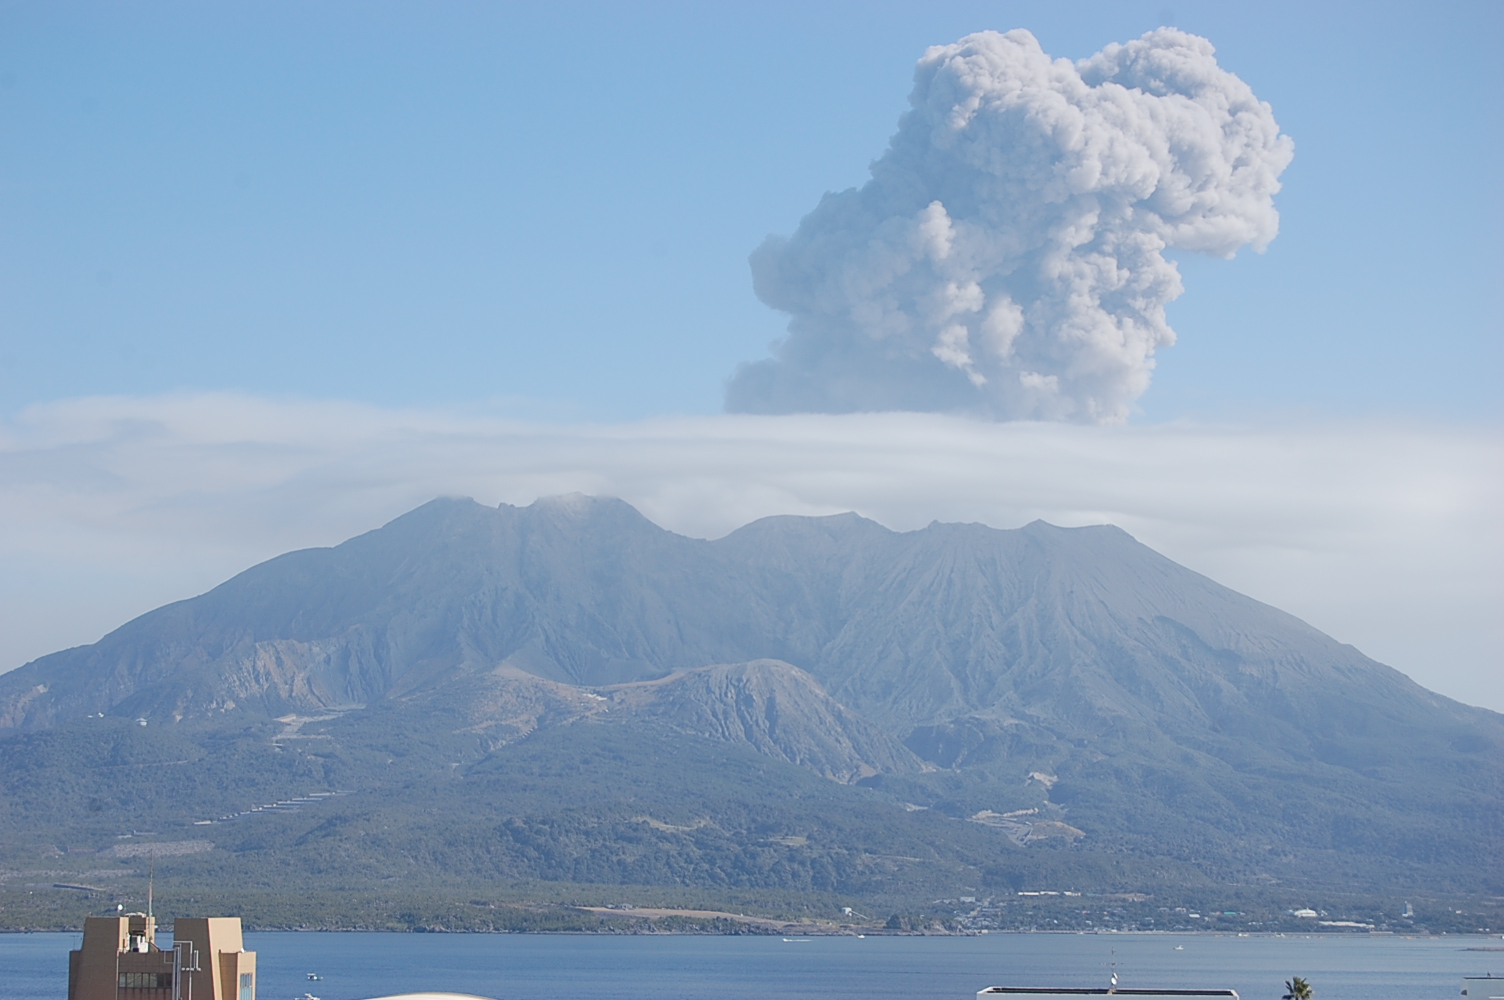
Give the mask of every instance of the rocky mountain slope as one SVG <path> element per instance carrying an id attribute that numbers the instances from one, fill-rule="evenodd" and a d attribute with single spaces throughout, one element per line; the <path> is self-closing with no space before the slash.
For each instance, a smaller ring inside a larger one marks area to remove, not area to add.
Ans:
<path id="1" fill-rule="evenodd" d="M 721 664 L 677 672 L 653 681 L 630 682 L 587 689 L 539 678 L 508 665 L 451 678 L 447 683 L 389 700 L 408 716 L 429 713 L 454 716 L 455 732 L 480 735 L 490 751 L 525 738 L 541 729 L 582 723 L 656 725 L 705 739 L 747 747 L 765 756 L 795 764 L 836 782 L 850 783 L 879 774 L 921 773 L 928 767 L 892 735 L 833 700 L 808 673 L 779 660 L 760 660 L 742 664 Z"/>
<path id="2" fill-rule="evenodd" d="M 676 670 L 770 657 L 809 671 L 842 703 L 896 730 L 974 715 L 1090 729 L 1133 721 L 1205 730 L 1255 719 L 1287 729 L 1321 718 L 1323 725 L 1365 725 L 1353 717 L 1388 706 L 1439 725 L 1466 724 L 1480 714 L 1431 693 L 1295 619 L 1177 566 L 1112 527 L 1061 529 L 1039 522 L 1014 531 L 938 523 L 918 532 L 895 533 L 855 516 L 764 519 L 711 543 L 659 530 L 622 501 L 573 496 L 543 500 L 527 508 L 486 508 L 469 501 L 439 500 L 335 548 L 294 552 L 255 567 L 203 596 L 146 614 L 94 644 L 45 657 L 0 679 L 0 726 L 27 730 L 100 711 L 170 718 L 235 710 L 279 713 L 367 703 L 420 688 L 454 672 L 507 664 L 548 680 L 591 686 L 660 678 Z"/>
<path id="3" fill-rule="evenodd" d="M 807 673 L 779 660 L 760 660 L 745 664 L 707 667 L 673 674 L 663 679 L 602 688 L 616 714 L 638 715 L 663 722 L 677 730 L 723 742 L 744 744 L 762 754 L 802 766 L 832 780 L 849 783 L 881 773 L 902 774 L 925 770 L 923 763 L 891 735 L 832 699 Z"/>
<path id="4" fill-rule="evenodd" d="M 797 768 L 887 802 L 883 828 L 947 830 L 953 846 L 992 836 L 1001 852 L 1066 852 L 1070 871 L 1121 882 L 1129 858 L 1170 879 L 1504 885 L 1504 717 L 1442 698 L 1295 619 L 1172 563 L 1113 527 L 1062 529 L 1038 522 L 1013 531 L 944 523 L 901 534 L 856 516 L 766 518 L 712 542 L 663 531 L 621 501 L 570 495 L 519 508 L 440 499 L 337 547 L 293 552 L 255 567 L 201 596 L 142 615 L 94 644 L 42 657 L 0 680 L 0 750 L 21 790 L 39 739 L 81 740 L 109 719 L 141 719 L 191 742 L 231 788 L 249 746 L 273 747 L 267 774 L 320 774 L 369 793 L 382 816 L 447 787 L 471 805 L 506 786 L 505 814 L 558 838 L 523 867 L 532 878 L 579 871 L 578 850 L 624 857 L 610 839 L 638 829 L 629 801 L 648 799 L 664 746 L 725 747 L 741 769 L 751 758 Z M 785 809 L 749 775 L 731 794 L 711 765 L 672 761 L 684 823 L 655 817 L 652 837 L 722 837 L 713 849 L 763 857 L 757 816 Z M 589 758 L 639 776 L 631 794 L 561 761 L 544 794 L 516 792 L 520 762 L 610 745 Z M 299 834 L 297 851 L 325 851 L 352 826 Z M 627 826 L 570 818 L 584 798 Z M 819 869 L 804 834 L 788 833 L 806 873 Z M 633 871 L 678 878 L 633 853 Z M 362 838 L 334 853 L 355 858 L 373 842 Z M 986 850 L 946 863 L 978 865 Z M 29 822 L 12 800 L 7 816 Z M 415 841 L 403 856 L 430 853 Z"/>

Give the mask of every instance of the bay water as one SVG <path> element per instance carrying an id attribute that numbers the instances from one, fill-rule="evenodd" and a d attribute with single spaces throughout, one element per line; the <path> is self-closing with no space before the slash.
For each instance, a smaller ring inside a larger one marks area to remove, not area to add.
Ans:
<path id="1" fill-rule="evenodd" d="M 1178 934 L 995 934 L 973 937 L 840 937 L 525 935 L 333 933 L 247 933 L 245 946 L 258 952 L 258 1000 L 294 1000 L 309 993 L 324 1000 L 354 1000 L 420 990 L 442 990 L 507 1000 L 653 1000 L 969 1000 L 990 985 L 1105 986 L 1114 967 L 1123 987 L 1236 989 L 1244 1000 L 1281 997 L 1285 980 L 1298 974 L 1312 983 L 1318 1000 L 1413 1000 L 1458 997 L 1463 975 L 1504 975 L 1504 939 L 1466 936 L 1415 938 L 1359 935 L 1257 936 Z M 0 934 L 0 1000 L 65 1000 L 68 950 L 79 947 L 81 934 Z"/>

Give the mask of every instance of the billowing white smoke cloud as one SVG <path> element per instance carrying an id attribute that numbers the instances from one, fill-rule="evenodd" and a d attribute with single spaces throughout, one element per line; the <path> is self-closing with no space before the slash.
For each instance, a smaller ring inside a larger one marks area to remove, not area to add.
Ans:
<path id="1" fill-rule="evenodd" d="M 1164 309 L 1183 290 L 1176 266 L 1161 255 L 1167 247 L 1231 257 L 1244 244 L 1262 251 L 1279 230 L 1272 199 L 1294 147 L 1244 81 L 1218 67 L 1208 40 L 1162 28 L 1076 63 L 1048 58 L 1029 31 L 983 32 L 929 50 L 918 65 L 911 106 L 865 187 L 826 195 L 789 240 L 771 236 L 751 257 L 756 292 L 765 303 L 790 314 L 789 336 L 775 348 L 776 358 L 742 365 L 727 385 L 727 409 L 744 412 L 953 411 L 1000 418 L 1119 422 L 1148 386 L 1156 348 L 1175 342 Z"/>

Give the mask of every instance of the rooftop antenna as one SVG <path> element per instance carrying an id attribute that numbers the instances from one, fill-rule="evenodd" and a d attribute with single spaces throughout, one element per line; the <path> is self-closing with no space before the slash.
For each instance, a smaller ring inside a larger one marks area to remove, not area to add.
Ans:
<path id="1" fill-rule="evenodd" d="M 153 918 L 153 899 L 154 877 L 154 846 L 149 853 L 149 869 L 148 898 L 147 902 L 148 906 L 147 914 L 148 918 Z"/>
<path id="2" fill-rule="evenodd" d="M 1115 992 L 1115 989 L 1118 984 L 1118 977 L 1116 969 L 1115 947 L 1111 951 L 1111 965 L 1110 988 L 1109 992 Z"/>

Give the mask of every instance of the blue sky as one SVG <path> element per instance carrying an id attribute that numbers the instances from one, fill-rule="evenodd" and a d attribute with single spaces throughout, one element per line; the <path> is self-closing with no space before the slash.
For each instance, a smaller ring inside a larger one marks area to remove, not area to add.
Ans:
<path id="1" fill-rule="evenodd" d="M 1140 421 L 1281 411 L 1475 420 L 1499 416 L 1501 65 L 1504 5 L 1474 4 L 1040 4 L 1013 3 L 670 5 L 373 4 L 141 5 L 7 4 L 0 8 L 0 232 L 0 408 L 87 394 L 224 388 L 401 405 L 474 404 L 520 414 L 614 419 L 720 410 L 722 384 L 738 362 L 762 357 L 784 321 L 752 296 L 746 256 L 769 233 L 789 233 L 824 192 L 857 185 L 893 130 L 924 48 L 981 28 L 1029 27 L 1051 55 L 1080 58 L 1167 21 L 1213 40 L 1221 64 L 1247 80 L 1298 146 L 1278 201 L 1283 231 L 1264 257 L 1244 250 L 1233 263 L 1182 254 L 1187 292 L 1170 310 L 1181 343 L 1163 352 Z"/>
<path id="2" fill-rule="evenodd" d="M 1504 439 L 1501 435 L 1501 183 L 1504 4 L 1147 3 L 359 4 L 0 4 L 0 670 L 78 642 L 292 547 L 335 543 L 443 492 L 517 504 L 567 489 L 621 495 L 672 529 L 709 537 L 760 515 L 857 510 L 898 529 L 946 519 L 1120 524 L 1176 560 L 1293 613 L 1449 695 L 1502 710 Z M 724 385 L 739 363 L 764 358 L 786 322 L 754 296 L 747 256 L 770 234 L 791 234 L 824 194 L 862 184 L 893 133 L 925 49 L 980 29 L 1029 28 L 1050 55 L 1078 59 L 1167 23 L 1212 40 L 1221 66 L 1246 80 L 1297 146 L 1276 201 L 1282 228 L 1267 252 L 1224 260 L 1177 254 L 1187 290 L 1168 312 L 1177 334 L 1127 427 L 721 415 Z"/>

